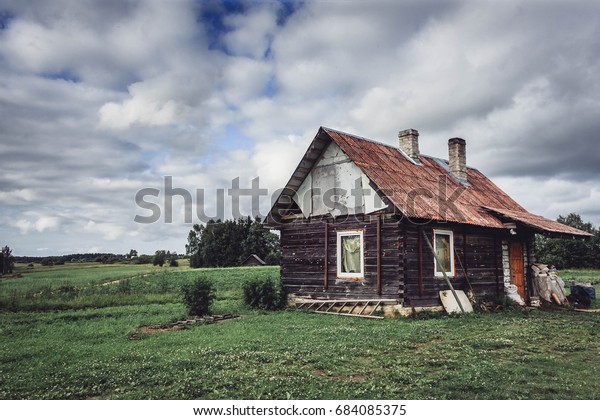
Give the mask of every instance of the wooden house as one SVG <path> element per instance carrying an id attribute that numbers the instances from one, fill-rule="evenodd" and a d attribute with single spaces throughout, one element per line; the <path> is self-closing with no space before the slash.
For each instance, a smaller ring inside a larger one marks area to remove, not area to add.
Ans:
<path id="1" fill-rule="evenodd" d="M 266 265 L 266 262 L 259 257 L 259 256 L 255 254 L 252 254 L 246 258 L 240 265 L 243 266 L 262 266 Z"/>
<path id="2" fill-rule="evenodd" d="M 266 226 L 281 231 L 281 277 L 283 285 L 293 299 L 342 301 L 359 300 L 378 300 L 398 308 L 440 306 L 439 291 L 449 288 L 443 278 L 448 278 L 456 289 L 473 292 L 476 297 L 502 298 L 506 287 L 513 284 L 526 302 L 534 293 L 530 266 L 534 261 L 534 233 L 582 238 L 590 234 L 528 212 L 476 169 L 466 166 L 466 144 L 462 138 L 449 139 L 449 159 L 442 159 L 419 154 L 418 131 L 411 129 L 399 132 L 399 148 L 331 129 L 321 127 L 290 179 L 275 202 L 266 220 Z"/>

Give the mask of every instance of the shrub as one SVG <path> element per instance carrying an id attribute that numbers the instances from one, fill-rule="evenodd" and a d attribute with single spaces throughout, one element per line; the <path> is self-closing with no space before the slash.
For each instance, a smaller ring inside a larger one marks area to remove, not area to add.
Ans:
<path id="1" fill-rule="evenodd" d="M 43 266 L 51 266 L 55 264 L 51 258 L 43 258 L 40 263 Z"/>
<path id="2" fill-rule="evenodd" d="M 280 309 L 286 306 L 287 302 L 287 296 L 281 285 L 276 285 L 274 281 L 269 277 L 265 278 L 257 278 L 251 279 L 245 282 L 243 288 L 243 292 L 244 304 L 252 308 L 271 310 Z"/>
<path id="3" fill-rule="evenodd" d="M 153 257 L 148 255 L 141 255 L 136 258 L 135 257 L 134 263 L 137 264 L 149 264 L 153 262 Z"/>
<path id="4" fill-rule="evenodd" d="M 155 266 L 157 265 L 161 267 L 165 264 L 166 258 L 166 251 L 162 250 L 157 250 L 153 258 L 152 264 Z"/>
<path id="5" fill-rule="evenodd" d="M 179 265 L 179 264 L 176 258 L 172 258 L 171 260 L 170 258 L 169 265 L 171 267 L 178 267 Z"/>
<path id="6" fill-rule="evenodd" d="M 210 307 L 215 298 L 215 288 L 209 280 L 203 277 L 199 277 L 192 283 L 183 285 L 182 290 L 184 303 L 188 309 L 188 314 L 194 316 L 201 316 L 210 314 Z"/>

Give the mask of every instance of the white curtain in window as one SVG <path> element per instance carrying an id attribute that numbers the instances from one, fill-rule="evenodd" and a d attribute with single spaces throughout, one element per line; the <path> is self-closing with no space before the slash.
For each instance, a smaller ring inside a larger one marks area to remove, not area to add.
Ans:
<path id="1" fill-rule="evenodd" d="M 441 234 L 436 234 L 435 241 L 437 258 L 440 263 L 443 267 L 438 267 L 438 263 L 436 260 L 436 272 L 450 272 L 451 268 L 450 259 L 450 239 L 449 235 Z"/>
<path id="2" fill-rule="evenodd" d="M 358 235 L 352 236 L 344 236 L 341 238 L 342 246 L 342 256 L 343 272 L 350 273 L 361 273 L 360 248 L 360 236 Z"/>

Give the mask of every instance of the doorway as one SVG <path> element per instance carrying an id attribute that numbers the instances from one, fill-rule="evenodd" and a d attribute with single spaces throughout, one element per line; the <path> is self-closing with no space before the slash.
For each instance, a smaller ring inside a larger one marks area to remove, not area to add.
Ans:
<path id="1" fill-rule="evenodd" d="M 509 242 L 509 260 L 511 276 L 511 283 L 517 287 L 518 293 L 524 300 L 526 299 L 525 290 L 524 260 L 523 247 L 522 242 Z"/>

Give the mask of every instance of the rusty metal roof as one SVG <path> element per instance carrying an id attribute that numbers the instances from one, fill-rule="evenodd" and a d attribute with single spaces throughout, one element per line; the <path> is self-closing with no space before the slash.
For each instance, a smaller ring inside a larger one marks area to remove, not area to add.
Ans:
<path id="1" fill-rule="evenodd" d="M 561 234 L 565 235 L 584 236 L 592 237 L 593 234 L 562 224 L 528 212 L 522 212 L 505 209 L 500 209 L 489 207 L 485 207 L 485 209 L 502 218 L 519 222 L 536 230 Z"/>
<path id="2" fill-rule="evenodd" d="M 398 148 L 328 128 L 321 127 L 295 172 L 272 209 L 268 219 L 273 219 L 273 212 L 285 210 L 282 203 L 288 203 L 310 169 L 319 158 L 321 153 L 331 141 L 335 142 L 348 157 L 361 169 L 371 182 L 372 186 L 388 199 L 403 215 L 411 219 L 421 219 L 461 223 L 494 228 L 505 228 L 504 222 L 509 221 L 521 223 L 537 231 L 582 236 L 589 236 L 587 233 L 528 212 L 480 172 L 470 166 L 467 170 L 467 183 L 461 182 L 448 171 L 447 161 L 437 158 L 421 155 L 418 162 L 414 161 Z"/>

